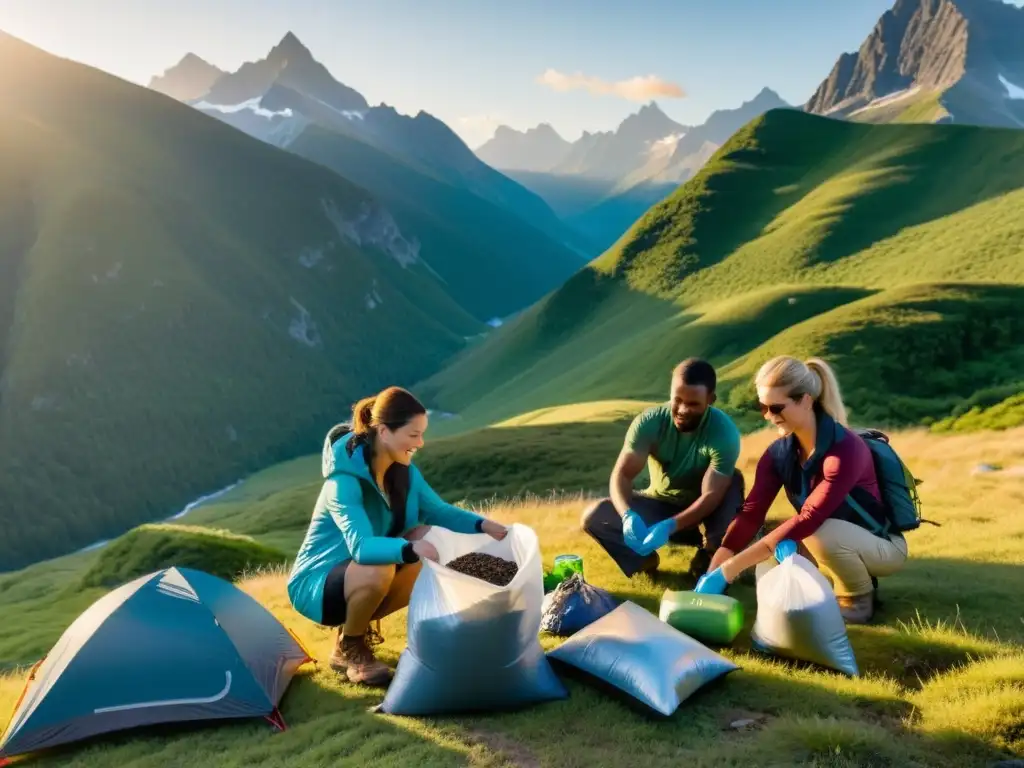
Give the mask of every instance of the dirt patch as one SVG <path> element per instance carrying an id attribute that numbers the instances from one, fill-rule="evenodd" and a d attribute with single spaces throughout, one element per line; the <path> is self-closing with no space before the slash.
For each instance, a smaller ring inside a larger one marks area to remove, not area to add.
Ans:
<path id="1" fill-rule="evenodd" d="M 515 741 L 504 734 L 480 729 L 472 729 L 468 734 L 470 742 L 482 746 L 488 750 L 505 758 L 509 764 L 518 768 L 540 768 L 541 762 L 528 747 Z"/>
<path id="2" fill-rule="evenodd" d="M 956 663 L 951 661 L 945 664 L 937 664 L 931 660 L 910 654 L 895 654 L 893 668 L 899 671 L 897 678 L 907 687 L 913 690 L 919 690 L 935 675 L 953 667 Z"/>
<path id="3" fill-rule="evenodd" d="M 518 572 L 517 564 L 499 557 L 483 553 L 470 553 L 456 558 L 446 563 L 447 567 L 498 586 L 505 586 L 511 582 Z"/>
<path id="4" fill-rule="evenodd" d="M 940 646 L 933 649 L 922 648 L 922 653 L 894 652 L 891 668 L 896 674 L 896 679 L 909 690 L 920 690 L 934 677 L 952 670 L 972 661 L 984 658 L 985 654 L 972 653 L 968 650 L 955 648 L 946 649 Z"/>
<path id="5" fill-rule="evenodd" d="M 1015 752 L 1024 746 L 1024 718 L 1019 719 L 1015 718 L 1013 722 L 1010 723 L 1003 729 L 1001 734 L 1007 745 L 1012 748 Z"/>
<path id="6" fill-rule="evenodd" d="M 862 719 L 885 728 L 901 733 L 906 730 L 905 722 L 916 717 L 920 720 L 920 712 L 914 708 L 912 704 L 904 700 L 872 700 L 862 699 L 854 702 Z"/>

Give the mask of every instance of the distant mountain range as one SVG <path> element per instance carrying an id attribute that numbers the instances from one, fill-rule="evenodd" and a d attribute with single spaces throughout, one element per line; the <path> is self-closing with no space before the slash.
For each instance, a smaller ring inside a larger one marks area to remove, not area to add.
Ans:
<path id="1" fill-rule="evenodd" d="M 685 126 L 670 119 L 653 101 L 625 119 L 615 131 L 585 133 L 573 143 L 565 141 L 548 125 L 522 132 L 501 125 L 493 138 L 477 149 L 477 156 L 541 195 L 565 220 L 604 249 L 611 245 L 642 213 L 696 173 L 714 153 L 737 129 L 770 109 L 790 107 L 773 89 L 765 88 L 752 99 L 734 109 L 716 110 L 700 126 Z"/>
<path id="2" fill-rule="evenodd" d="M 437 408 L 459 413 L 463 429 L 483 427 L 532 411 L 570 403 L 661 398 L 666 362 L 695 354 L 713 361 L 718 369 L 718 401 L 746 430 L 761 428 L 752 381 L 760 365 L 774 355 L 823 356 L 835 363 L 853 419 L 863 425 L 921 424 L 976 405 L 992 404 L 1024 390 L 1024 224 L 1016 213 L 1024 203 L 1024 132 L 971 126 L 858 124 L 789 109 L 773 109 L 740 128 L 690 180 L 645 213 L 616 244 L 556 290 L 415 388 Z"/>
<path id="3" fill-rule="evenodd" d="M 533 242 L 520 244 L 523 262 L 542 261 L 551 264 L 555 282 L 545 278 L 536 283 L 539 292 L 551 287 L 595 253 L 595 246 L 560 220 L 540 197 L 481 161 L 447 125 L 422 110 L 411 118 L 384 104 L 371 107 L 361 94 L 335 79 L 293 32 L 288 32 L 264 58 L 244 63 L 237 71 L 215 74 L 197 63 L 198 57 L 188 53 L 181 62 L 150 82 L 150 87 L 178 99 L 257 138 L 292 151 L 296 142 L 310 126 L 327 130 L 347 140 L 353 139 L 384 153 L 410 170 L 478 198 L 521 220 L 521 226 Z M 372 167 L 340 165 L 337 155 L 332 168 L 388 199 L 386 174 Z M 435 219 L 451 220 L 455 210 L 433 211 L 430 198 L 419 201 Z M 487 242 L 477 244 L 478 258 L 503 245 Z M 541 247 L 536 241 L 540 239 L 554 241 Z M 546 255 L 530 256 L 539 247 Z M 208 87 L 199 95 L 194 95 L 204 83 Z"/>
<path id="4" fill-rule="evenodd" d="M 189 53 L 176 65 L 170 68 L 162 75 L 153 77 L 150 83 L 150 87 L 171 96 L 176 99 L 184 101 L 198 98 L 207 93 L 216 81 L 227 73 L 194 54 Z"/>
<path id="5" fill-rule="evenodd" d="M 807 111 L 817 114 L 868 122 L 944 122 L 1018 128 L 1024 127 L 1024 9 L 998 0 L 898 0 L 892 8 L 883 14 L 858 51 L 842 54 L 831 71 L 804 106 Z"/>
<path id="6" fill-rule="evenodd" d="M 521 132 L 504 125 L 497 126 L 494 137 L 476 150 L 477 156 L 493 167 L 500 169 L 509 169 L 542 172 L 549 172 L 558 166 L 569 154 L 573 145 L 560 136 L 550 124 L 543 123 L 535 127 Z"/>
<path id="7" fill-rule="evenodd" d="M 403 115 L 340 82 L 290 32 L 263 57 L 228 73 L 190 53 L 143 88 L 0 35 L 0 222 L 0 571 L 83 546 L 160 516 L 255 469 L 309 450 L 355 398 L 389 383 L 422 384 L 417 394 L 467 420 L 570 400 L 657 396 L 660 370 L 683 349 L 722 361 L 723 403 L 749 416 L 753 366 L 777 351 L 838 356 L 852 404 L 876 423 L 941 417 L 969 397 L 1017 386 L 1022 363 L 1020 185 L 1024 127 L 1024 12 L 997 0 L 898 0 L 855 53 L 844 54 L 805 105 L 792 108 L 770 89 L 695 126 L 680 125 L 650 102 L 613 130 L 566 142 L 548 124 L 523 133 L 504 128 L 474 154 L 447 125 L 429 114 Z M 870 126 L 858 122 L 978 123 L 1003 129 L 926 125 Z"/>
<path id="8" fill-rule="evenodd" d="M 517 269 L 470 249 L 452 233 L 459 223 L 422 220 L 409 228 L 374 194 L 321 165 L 263 143 L 172 99 L 84 65 L 60 59 L 0 32 L 0 101 L 11 112 L 0 125 L 0 500 L 0 571 L 61 554 L 118 534 L 138 523 L 169 516 L 194 499 L 272 462 L 317 448 L 326 425 L 342 417 L 358 397 L 392 383 L 411 383 L 467 346 L 488 327 L 456 299 L 470 290 L 439 275 L 458 275 L 455 259 L 477 281 L 477 291 L 500 305 L 508 291 L 520 307 L 543 290 L 524 250 Z M 551 243 L 538 233 L 530 244 Z"/>
<path id="9" fill-rule="evenodd" d="M 796 109 L 832 118 L 866 122 L 945 122 L 1015 128 L 1024 128 L 1024 9 L 1000 0 L 899 0 L 882 15 L 857 52 L 843 53 L 809 99 Z M 650 207 L 694 175 L 739 127 L 769 110 L 791 107 L 767 87 L 737 109 L 716 111 L 702 125 L 690 127 L 673 122 L 652 102 L 628 118 L 614 131 L 585 133 L 575 142 L 567 142 L 547 123 L 523 132 L 499 125 L 493 137 L 476 150 L 478 157 L 542 196 L 560 216 L 603 249 L 611 245 Z"/>

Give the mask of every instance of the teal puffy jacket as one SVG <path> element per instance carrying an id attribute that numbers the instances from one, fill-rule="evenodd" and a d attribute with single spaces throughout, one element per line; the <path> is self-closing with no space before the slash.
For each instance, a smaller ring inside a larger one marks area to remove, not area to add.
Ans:
<path id="1" fill-rule="evenodd" d="M 330 433 L 324 443 L 322 455 L 322 474 L 325 479 L 306 534 L 290 573 L 287 588 L 290 601 L 297 611 L 314 622 L 321 623 L 323 587 L 328 573 L 335 565 L 349 560 L 366 565 L 403 563 L 402 548 L 408 541 L 400 536 L 420 524 L 435 525 L 460 533 L 476 533 L 481 516 L 444 502 L 427 483 L 415 465 L 410 466 L 410 485 L 406 508 L 405 528 L 398 537 L 385 536 L 392 523 L 392 515 L 384 496 L 373 481 L 364 454 L 364 445 L 357 446 L 350 457 L 346 447 L 355 435 L 349 433 L 330 445 Z"/>

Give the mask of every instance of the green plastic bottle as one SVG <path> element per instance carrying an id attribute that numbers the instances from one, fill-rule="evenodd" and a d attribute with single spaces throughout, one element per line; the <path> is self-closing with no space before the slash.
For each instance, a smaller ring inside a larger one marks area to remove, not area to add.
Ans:
<path id="1" fill-rule="evenodd" d="M 561 579 L 552 572 L 545 569 L 543 573 L 543 584 L 544 592 L 548 593 L 554 590 L 561 583 Z"/>
<path id="2" fill-rule="evenodd" d="M 568 578 L 574 573 L 579 573 L 583 578 L 583 560 L 579 555 L 571 554 L 562 554 L 555 557 L 553 569 L 553 574 L 558 578 L 560 582 Z"/>
<path id="3" fill-rule="evenodd" d="M 734 598 L 725 595 L 699 594 L 692 591 L 678 591 L 666 590 L 662 596 L 659 612 L 659 618 L 676 629 L 698 640 L 723 645 L 730 644 L 736 637 L 744 625 L 744 614 L 742 604 Z"/>

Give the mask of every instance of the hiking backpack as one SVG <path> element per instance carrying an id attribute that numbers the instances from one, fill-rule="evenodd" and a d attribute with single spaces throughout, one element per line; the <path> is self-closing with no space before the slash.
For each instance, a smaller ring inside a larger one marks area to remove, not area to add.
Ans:
<path id="1" fill-rule="evenodd" d="M 850 429 L 864 440 L 871 450 L 877 479 L 887 517 L 887 523 L 880 529 L 874 518 L 848 494 L 846 501 L 861 517 L 872 531 L 886 537 L 890 531 L 903 532 L 916 530 L 923 521 L 933 525 L 939 524 L 921 518 L 921 502 L 916 488 L 924 481 L 917 479 L 892 447 L 886 434 L 874 429 Z"/>

